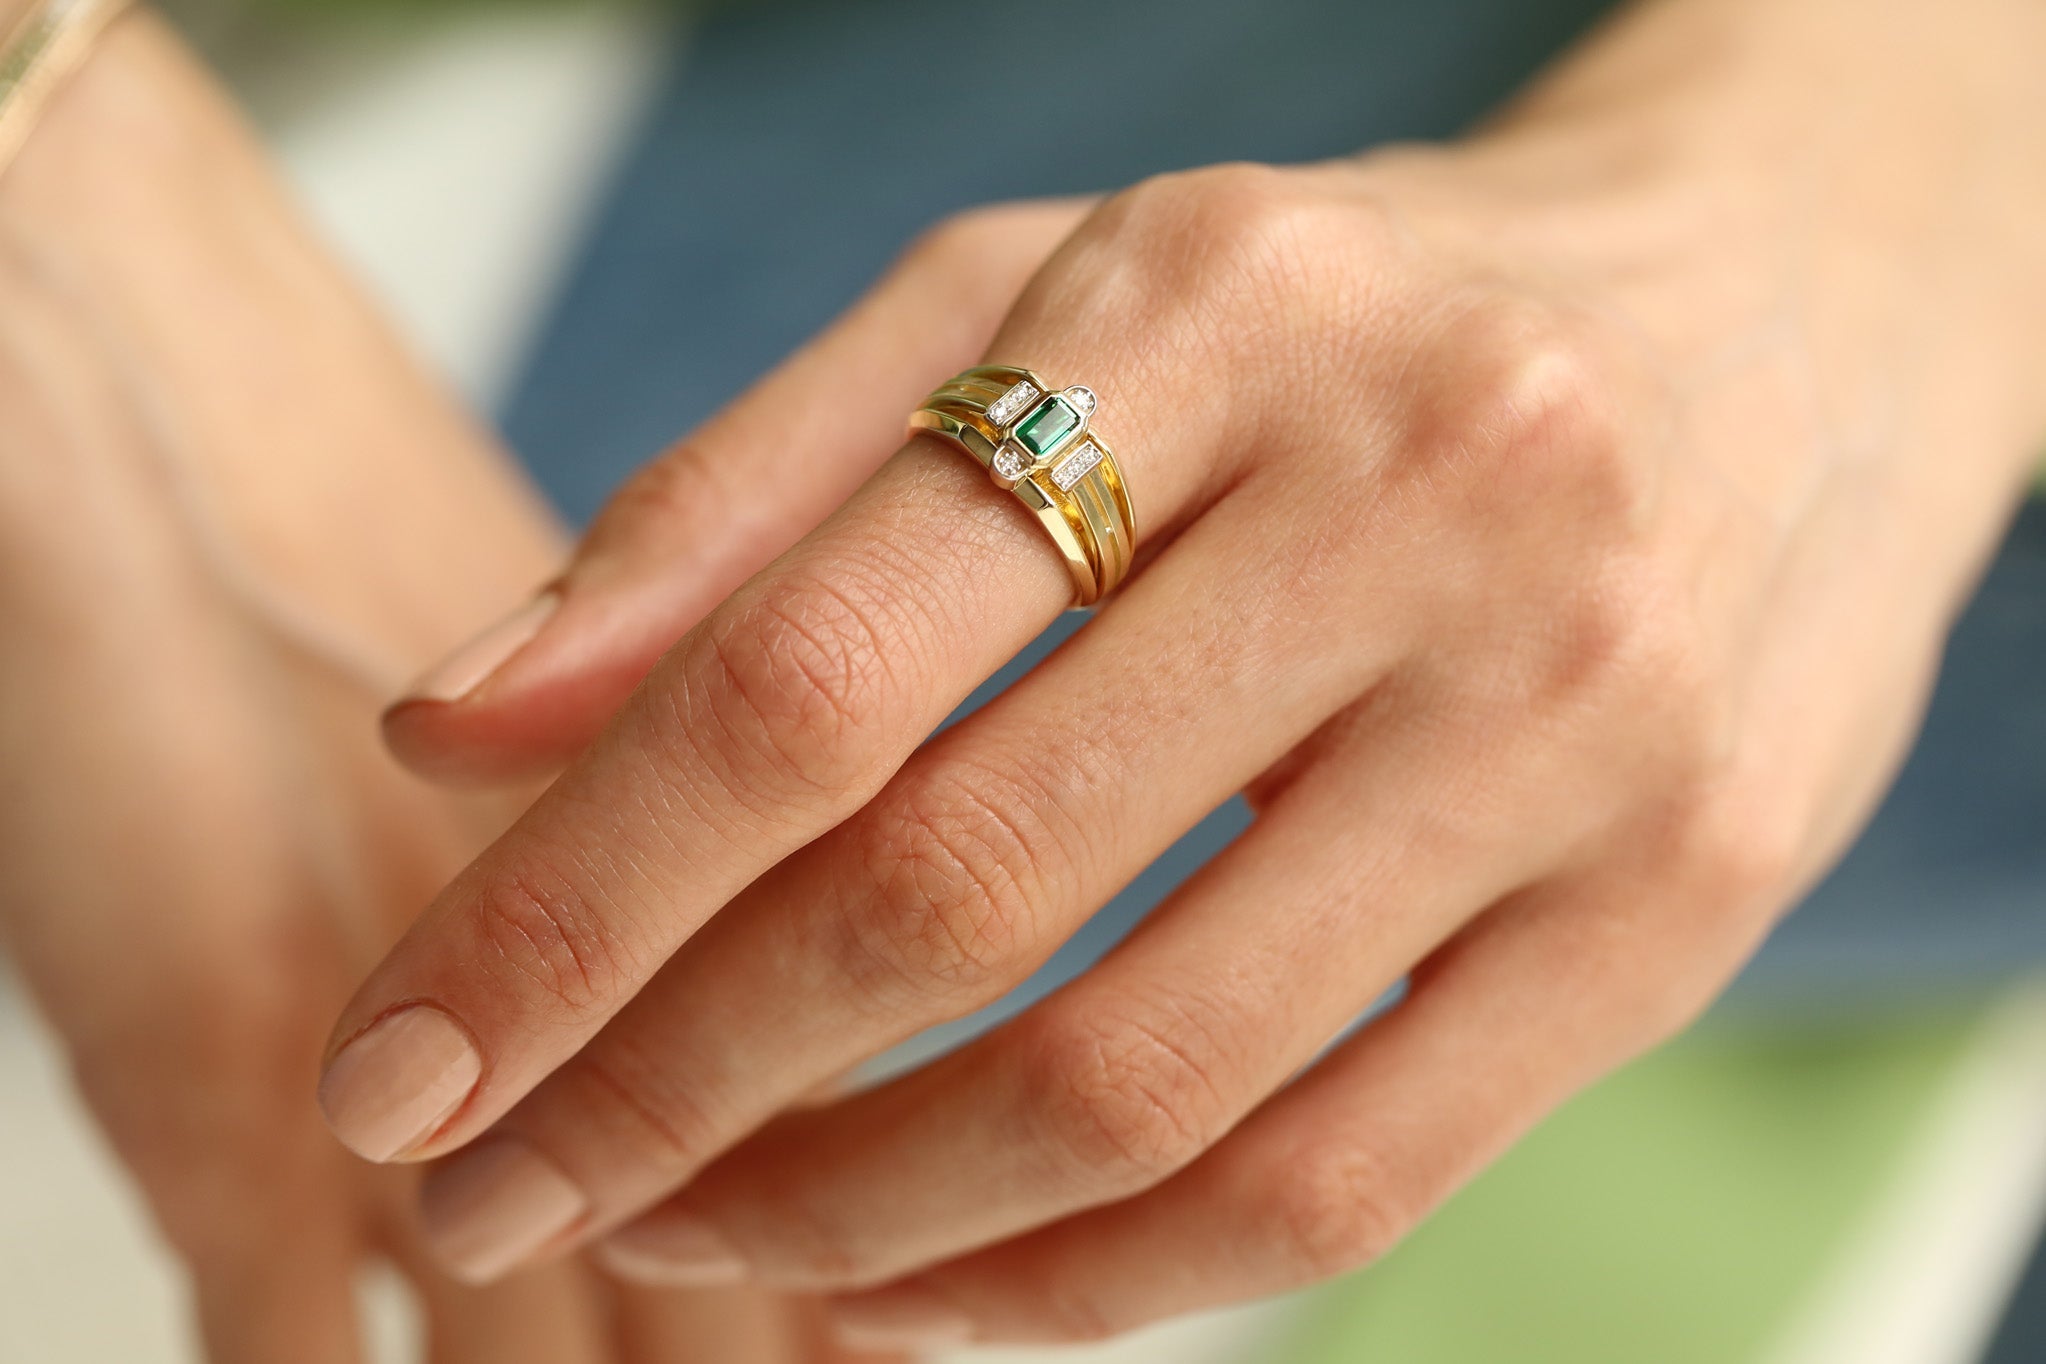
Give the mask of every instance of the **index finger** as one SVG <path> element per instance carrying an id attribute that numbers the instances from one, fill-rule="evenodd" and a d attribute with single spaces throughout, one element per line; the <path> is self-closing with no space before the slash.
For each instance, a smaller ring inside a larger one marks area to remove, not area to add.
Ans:
<path id="1" fill-rule="evenodd" d="M 839 512 L 695 627 L 660 664 L 589 751 L 503 837 L 447 889 L 369 979 L 342 1015 L 320 1101 L 341 1140 L 369 1159 L 434 1156 L 473 1138 L 592 1036 L 711 915 L 770 866 L 858 810 L 967 694 L 1046 626 L 1071 599 L 1072 582 L 1039 525 L 967 458 L 927 436 L 910 443 Z M 1205 476 L 1215 423 L 1185 404 L 1123 404 L 1119 395 L 1147 361 L 1098 352 L 1053 372 L 1103 377 L 1102 412 L 1174 456 L 1131 459 L 1149 506 L 1169 527 Z M 567 1225 L 581 1214 L 576 1190 L 557 1174 L 521 1169 L 496 1174 L 521 1185 L 521 1197 L 554 1202 L 534 1224 Z"/>

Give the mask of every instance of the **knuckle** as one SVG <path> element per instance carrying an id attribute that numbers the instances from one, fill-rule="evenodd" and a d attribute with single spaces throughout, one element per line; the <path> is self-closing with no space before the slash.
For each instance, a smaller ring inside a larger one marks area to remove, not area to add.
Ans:
<path id="1" fill-rule="evenodd" d="M 1330 1277 L 1372 1262 L 1388 1252 L 1419 1220 L 1417 1203 L 1367 1150 L 1351 1142 L 1310 1151 L 1287 1165 L 1270 1193 L 1270 1223 L 1280 1254 L 1301 1283 Z"/>
<path id="2" fill-rule="evenodd" d="M 693 544 L 702 532 L 708 532 L 722 513 L 719 497 L 718 464 L 703 445 L 687 439 L 637 468 L 606 501 L 586 536 L 584 554 L 643 536 L 649 528 L 659 528 L 666 546 Z"/>
<path id="3" fill-rule="evenodd" d="M 1645 555 L 1626 553 L 1597 566 L 1570 589 L 1546 624 L 1555 642 L 1553 688 L 1561 696 L 1634 718 L 1625 728 L 1626 740 L 1660 768 L 1686 781 L 1722 761 L 1733 732 L 1732 690 L 1726 686 L 1712 645 L 1691 596 L 1666 568 Z"/>
<path id="4" fill-rule="evenodd" d="M 1416 406 L 1410 447 L 1419 464 L 1411 472 L 1461 498 L 1522 517 L 1531 498 L 1545 504 L 1563 503 L 1587 527 L 1636 525 L 1654 488 L 1654 468 L 1625 438 L 1621 392 L 1612 343 L 1586 320 L 1521 296 L 1492 295 L 1470 303 L 1439 329 L 1425 348 L 1429 362 L 1409 372 L 1428 375 L 1426 392 Z"/>
<path id="5" fill-rule="evenodd" d="M 1311 191 L 1294 174 L 1261 164 L 1234 163 L 1160 175 L 1140 183 L 1104 208 L 1103 220 L 1111 234 L 1127 234 L 1150 264 L 1152 289 L 1162 298 L 1190 304 L 1206 312 L 1226 311 L 1239 323 L 1253 322 L 1248 334 L 1269 339 L 1250 317 L 1282 300 L 1293 327 L 1301 325 L 1305 310 L 1348 296 L 1349 264 L 1370 234 L 1357 209 Z"/>
<path id="6" fill-rule="evenodd" d="M 496 969 L 497 977 L 531 999 L 542 1001 L 575 1016 L 593 1011 L 613 997 L 615 986 L 631 973 L 621 943 L 606 926 L 601 914 L 566 876 L 526 870 L 501 871 L 478 891 L 471 902 L 472 928 L 487 962 Z"/>
<path id="7" fill-rule="evenodd" d="M 1796 892 L 1803 869 L 1806 822 L 1783 796 L 1772 797 L 1748 779 L 1717 777 L 1653 802 L 1620 828 L 1627 850 L 1621 870 L 1623 893 L 1611 897 L 1610 909 L 1589 921 L 1600 940 L 1582 955 L 1608 964 L 1597 972 L 1611 1037 L 1627 1040 L 1630 1054 L 1683 1032 L 1710 1006 Z"/>
<path id="8" fill-rule="evenodd" d="M 1713 784 L 1681 801 L 1672 825 L 1671 862 L 1717 913 L 1742 917 L 1765 909 L 1773 911 L 1792 892 L 1804 841 L 1805 820 L 1784 799 L 1756 789 L 1757 782 L 1727 781 Z"/>
<path id="9" fill-rule="evenodd" d="M 863 911 L 846 917 L 846 930 L 853 939 L 856 974 L 869 978 L 870 992 L 887 998 L 905 986 L 913 993 L 978 993 L 1013 982 L 1037 937 L 1033 908 L 1053 839 L 1027 800 L 1013 800 L 1008 780 L 992 777 L 985 786 L 955 775 L 897 797 L 871 822 L 867 848 L 860 860 L 872 889 Z"/>
<path id="10" fill-rule="evenodd" d="M 997 204 L 973 207 L 947 216 L 926 229 L 912 241 L 903 258 L 904 265 L 914 269 L 929 270 L 949 277 L 983 270 L 992 259 L 999 258 L 1032 217 L 1030 206 L 1022 204 Z"/>
<path id="11" fill-rule="evenodd" d="M 1215 1051 L 1198 1029 L 1186 1028 L 1180 1018 L 1158 1023 L 1123 1012 L 1055 1016 L 1036 1041 L 1028 1091 L 1039 1100 L 1033 1107 L 1054 1150 L 1085 1185 L 1118 1192 L 1147 1186 L 1182 1168 L 1216 1140 L 1227 1120 Z"/>
<path id="12" fill-rule="evenodd" d="M 713 671 L 705 702 L 717 734 L 729 744 L 737 766 L 723 775 L 741 789 L 753 789 L 762 764 L 778 778 L 777 788 L 813 789 L 834 796 L 865 783 L 879 755 L 876 745 L 884 733 L 895 688 L 879 619 L 880 610 L 850 574 L 837 586 L 816 578 L 780 583 L 713 627 L 707 639 Z M 698 735 L 686 721 L 679 728 L 694 745 Z"/>

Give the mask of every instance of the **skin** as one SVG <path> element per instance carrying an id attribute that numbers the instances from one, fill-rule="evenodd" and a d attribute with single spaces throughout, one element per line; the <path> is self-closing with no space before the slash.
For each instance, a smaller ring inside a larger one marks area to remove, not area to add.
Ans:
<path id="1" fill-rule="evenodd" d="M 440 895 L 339 1016 L 335 1052 L 402 1007 L 437 1009 L 477 1051 L 477 1084 L 400 1155 L 453 1180 L 478 1151 L 516 1150 L 582 1191 L 588 1212 L 536 1257 L 607 1235 L 636 1275 L 833 1291 L 848 1336 L 868 1343 L 1075 1339 L 1305 1283 L 1370 1261 L 1566 1095 L 1689 1022 L 1866 819 L 1914 731 L 1944 635 L 2041 449 L 2046 344 L 2046 15 L 2027 0 L 1924 4 L 1799 0 L 1661 0 L 1612 24 L 1468 141 L 1305 167 L 1224 166 L 1150 180 L 1098 203 L 990 208 L 935 230 L 844 321 L 627 487 L 554 587 L 561 603 L 538 635 L 459 700 L 413 698 L 386 718 L 392 746 L 420 771 L 476 781 L 570 763 L 556 784 Z M 1143 560 L 1092 624 L 999 701 L 926 743 L 949 709 L 1063 609 L 1070 586 L 1036 526 L 958 453 L 896 433 L 922 392 L 983 355 L 1093 387 L 1139 505 Z M 791 1114 L 791 1101 L 906 1035 L 999 997 L 1203 813 L 1242 789 L 1259 819 L 1097 969 L 953 1057 L 874 1089 Z M 1316 1060 L 1352 1018 L 1405 975 L 1404 1003 Z"/>
<path id="2" fill-rule="evenodd" d="M 0 671 L 0 869 L 0 929 L 11 957 L 57 1031 L 84 1096 L 186 1269 L 208 1358 L 219 1364 L 343 1364 L 360 1358 L 351 1278 L 369 1260 L 391 1261 L 417 1291 L 435 1364 L 617 1364 L 696 1357 L 764 1364 L 834 1361 L 809 1309 L 755 1291 L 681 1292 L 623 1285 L 572 1259 L 481 1289 L 436 1268 L 411 1213 L 417 1172 L 366 1167 L 331 1140 L 308 1090 L 334 1010 L 425 900 L 524 806 L 531 789 L 449 795 L 408 775 L 381 750 L 373 718 L 407 674 L 559 560 L 562 534 L 488 439 L 414 365 L 300 223 L 241 124 L 164 29 L 140 14 L 121 21 L 50 106 L 20 158 L 0 176 Z"/>

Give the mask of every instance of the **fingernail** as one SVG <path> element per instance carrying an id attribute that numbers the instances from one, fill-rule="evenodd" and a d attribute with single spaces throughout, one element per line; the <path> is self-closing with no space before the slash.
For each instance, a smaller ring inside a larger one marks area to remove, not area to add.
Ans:
<path id="1" fill-rule="evenodd" d="M 975 1333 L 971 1319 L 931 1290 L 906 1285 L 832 1303 L 829 1309 L 831 1325 L 842 1343 L 857 1351 L 916 1351 L 969 1343 Z"/>
<path id="2" fill-rule="evenodd" d="M 461 646 L 417 679 L 397 704 L 420 701 L 454 702 L 465 698 L 493 674 L 511 657 L 535 637 L 560 604 L 560 593 L 551 590 L 543 593 Z"/>
<path id="3" fill-rule="evenodd" d="M 481 1057 L 465 1030 L 443 1011 L 429 1006 L 411 1005 L 385 1016 L 346 1045 L 328 1065 L 319 1084 L 318 1101 L 334 1134 L 354 1152 L 372 1161 L 389 1161 L 425 1141 L 467 1099 L 481 1073 Z"/>
<path id="4" fill-rule="evenodd" d="M 718 1231 L 700 1218 L 679 1214 L 656 1214 L 625 1226 L 606 1237 L 598 1246 L 598 1254 L 607 1269 L 626 1279 L 651 1285 L 701 1287 L 737 1284 L 749 1276 L 747 1263 Z"/>
<path id="5" fill-rule="evenodd" d="M 567 1176 L 520 1138 L 494 1136 L 459 1153 L 429 1174 L 421 1189 L 421 1212 L 426 1239 L 437 1258 L 456 1276 L 474 1284 L 492 1280 L 525 1261 L 580 1220 L 589 1207 L 585 1195 Z"/>

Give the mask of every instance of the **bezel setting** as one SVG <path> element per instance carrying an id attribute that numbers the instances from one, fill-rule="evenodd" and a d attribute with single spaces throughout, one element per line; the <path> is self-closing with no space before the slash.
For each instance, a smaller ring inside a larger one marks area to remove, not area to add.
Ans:
<path id="1" fill-rule="evenodd" d="M 1102 461 L 1101 450 L 1086 438 L 1099 401 L 1091 389 L 1079 385 L 1047 392 L 1028 379 L 1019 379 L 984 408 L 998 447 L 989 468 L 996 482 L 1007 489 L 1038 474 L 1046 474 L 1059 492 L 1066 493 Z M 1026 434 L 1035 422 L 1052 423 L 1061 408 L 1071 415 L 1071 425 L 1057 432 L 1042 450 L 1035 449 Z"/>

